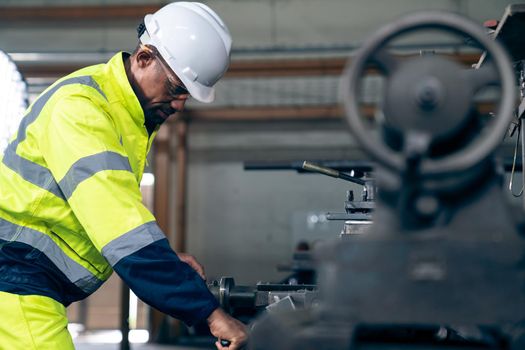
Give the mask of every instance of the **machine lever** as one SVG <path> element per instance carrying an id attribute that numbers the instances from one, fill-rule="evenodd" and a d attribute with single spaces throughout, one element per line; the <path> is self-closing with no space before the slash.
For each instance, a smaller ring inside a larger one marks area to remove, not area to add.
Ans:
<path id="1" fill-rule="evenodd" d="M 308 161 L 304 161 L 302 167 L 303 169 L 308 171 L 320 173 L 329 176 L 342 179 L 348 181 L 361 185 L 366 185 L 366 181 L 360 179 L 349 175 L 348 174 L 331 168 L 323 167 L 317 164 Z"/>

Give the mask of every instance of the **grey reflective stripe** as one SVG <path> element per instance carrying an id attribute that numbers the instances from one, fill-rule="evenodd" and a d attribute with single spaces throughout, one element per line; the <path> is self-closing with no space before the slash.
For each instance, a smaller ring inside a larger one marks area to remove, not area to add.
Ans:
<path id="1" fill-rule="evenodd" d="M 15 150 L 9 145 L 6 150 L 3 161 L 5 165 L 22 176 L 25 180 L 34 184 L 44 189 L 65 200 L 65 198 L 57 183 L 48 169 L 36 163 L 30 161 L 17 155 Z"/>
<path id="2" fill-rule="evenodd" d="M 109 243 L 102 249 L 102 254 L 113 267 L 117 263 L 123 258 L 130 255 L 144 247 L 159 240 L 167 238 L 165 236 L 155 221 L 152 221 L 144 224 L 120 236 Z"/>
<path id="3" fill-rule="evenodd" d="M 76 262 L 64 253 L 48 235 L 33 229 L 15 224 L 0 218 L 0 239 L 7 241 L 25 243 L 42 252 L 46 257 L 50 259 L 53 263 L 68 279 L 85 293 L 90 294 L 100 287 L 103 281 L 99 279 L 88 270 Z"/>
<path id="4" fill-rule="evenodd" d="M 41 112 L 45 105 L 56 91 L 65 85 L 78 84 L 89 86 L 95 89 L 107 100 L 105 95 L 95 80 L 89 76 L 80 76 L 66 79 L 58 83 L 45 92 L 35 101 L 30 110 L 22 120 L 18 130 L 17 138 L 10 143 L 6 149 L 3 161 L 5 165 L 17 173 L 27 181 L 52 193 L 59 197 L 65 199 L 57 183 L 48 169 L 40 165 L 23 158 L 16 153 L 18 145 L 25 140 L 28 126 L 35 121 Z"/>
<path id="5" fill-rule="evenodd" d="M 66 199 L 69 199 L 78 185 L 82 182 L 98 172 L 106 170 L 124 170 L 132 172 L 132 170 L 127 157 L 126 157 L 114 152 L 107 151 L 82 158 L 75 162 L 63 178 L 59 183 L 60 188 L 64 194 Z"/>

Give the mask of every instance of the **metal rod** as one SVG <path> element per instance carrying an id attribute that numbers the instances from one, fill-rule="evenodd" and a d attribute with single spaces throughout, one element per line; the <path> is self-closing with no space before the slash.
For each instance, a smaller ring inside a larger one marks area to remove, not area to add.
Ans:
<path id="1" fill-rule="evenodd" d="M 521 139 L 521 170 L 522 186 L 525 186 L 525 172 L 523 168 L 525 165 L 525 120 L 523 120 L 523 115 L 519 117 L 522 118 L 521 125 L 521 131 L 520 135 Z M 522 196 L 523 210 L 525 210 L 525 196 Z"/>
<path id="2" fill-rule="evenodd" d="M 521 163 L 522 179 L 522 188 L 518 195 L 513 193 L 512 184 L 516 165 L 516 155 L 518 144 L 516 146 L 512 165 L 511 176 L 509 185 L 509 189 L 511 193 L 516 197 L 523 195 L 523 186 L 525 186 L 525 172 L 524 168 L 525 164 L 525 143 L 524 145 L 525 137 L 524 133 L 525 129 L 525 86 L 525 60 L 521 60 L 519 64 L 520 69 L 519 80 L 519 84 L 520 102 L 517 109 L 517 116 L 520 122 L 519 127 L 518 138 L 517 142 L 521 142 L 522 159 Z M 523 196 L 522 200 L 523 206 L 524 211 L 525 209 L 525 196 Z"/>
<path id="3" fill-rule="evenodd" d="M 331 177 L 338 178 L 364 186 L 366 183 L 366 181 L 359 179 L 342 172 L 336 170 L 331 168 L 323 167 L 312 162 L 304 161 L 302 166 L 304 170 L 320 173 Z"/>

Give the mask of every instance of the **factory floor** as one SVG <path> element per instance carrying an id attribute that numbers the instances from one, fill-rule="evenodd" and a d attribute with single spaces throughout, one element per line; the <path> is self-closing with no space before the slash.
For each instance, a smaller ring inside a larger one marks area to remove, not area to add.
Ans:
<path id="1" fill-rule="evenodd" d="M 182 346 L 162 345 L 148 344 L 131 344 L 130 350 L 203 350 L 203 348 L 199 348 Z M 120 344 L 103 344 L 75 343 L 75 350 L 120 350 Z"/>
<path id="2" fill-rule="evenodd" d="M 181 339 L 182 344 L 191 344 L 189 345 L 164 345 L 147 343 L 148 339 L 147 331 L 131 331 L 130 338 L 129 350 L 212 350 L 216 347 L 213 345 L 214 339 L 205 337 L 199 338 L 192 338 L 188 340 Z M 102 331 L 93 331 L 77 334 L 72 334 L 76 350 L 121 350 L 120 340 L 122 339 L 120 331 L 116 330 L 104 330 Z"/>

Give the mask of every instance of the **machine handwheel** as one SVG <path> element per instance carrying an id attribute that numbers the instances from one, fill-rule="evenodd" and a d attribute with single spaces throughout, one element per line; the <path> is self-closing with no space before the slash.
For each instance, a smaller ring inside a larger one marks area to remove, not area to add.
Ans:
<path id="1" fill-rule="evenodd" d="M 515 105 L 515 79 L 511 63 L 505 50 L 486 34 L 485 30 L 477 24 L 457 14 L 442 12 L 421 12 L 406 16 L 381 28 L 364 43 L 351 63 L 347 64 L 341 80 L 340 91 L 344 105 L 347 122 L 354 136 L 367 153 L 382 165 L 396 172 L 403 172 L 406 167 L 406 156 L 400 151 L 392 148 L 372 135 L 366 127 L 361 115 L 358 101 L 361 82 L 366 68 L 373 62 L 385 75 L 387 85 L 391 83 L 390 89 L 392 96 L 386 98 L 388 110 L 384 111 L 386 117 L 389 112 L 396 122 L 396 113 L 402 116 L 407 127 L 404 136 L 411 137 L 406 132 L 411 126 L 424 128 L 426 110 L 437 109 L 432 112 L 450 120 L 442 123 L 450 128 L 458 128 L 463 116 L 454 114 L 467 114 L 473 104 L 472 98 L 477 91 L 489 85 L 499 85 L 501 89 L 501 99 L 495 114 L 496 118 L 478 135 L 463 147 L 441 157 L 425 157 L 420 162 L 419 175 L 423 177 L 432 177 L 467 170 L 486 158 L 500 143 L 512 118 Z M 422 56 L 408 61 L 399 60 L 386 50 L 387 44 L 396 38 L 419 30 L 436 30 L 469 37 L 485 51 L 489 60 L 479 69 L 464 70 L 455 72 L 459 65 L 447 59 Z M 431 132 L 431 137 L 439 137 L 447 132 L 439 122 L 434 122 L 433 130 L 422 130 Z M 407 122 L 405 117 L 410 113 L 414 114 L 414 119 Z M 425 77 L 417 74 L 428 73 Z M 419 112 L 415 115 L 415 106 Z M 451 119 L 456 117 L 457 123 Z"/>

